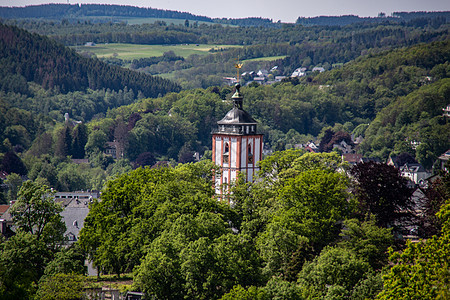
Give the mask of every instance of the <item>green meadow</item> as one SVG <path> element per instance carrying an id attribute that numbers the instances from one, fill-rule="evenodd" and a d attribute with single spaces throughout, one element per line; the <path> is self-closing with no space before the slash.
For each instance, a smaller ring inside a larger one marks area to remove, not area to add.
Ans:
<path id="1" fill-rule="evenodd" d="M 94 46 L 79 46 L 75 47 L 77 52 L 82 52 L 86 51 L 94 53 L 98 57 L 114 57 L 126 60 L 136 59 L 155 56 L 162 56 L 164 52 L 173 51 L 178 56 L 187 57 L 192 54 L 205 55 L 209 54 L 209 50 L 213 48 L 216 49 L 224 49 L 234 47 L 241 47 L 234 45 L 218 45 L 196 44 L 163 45 L 152 45 L 132 44 L 113 43 L 109 44 L 97 44 Z"/>
<path id="2" fill-rule="evenodd" d="M 280 59 L 283 59 L 287 57 L 286 55 L 281 55 L 283 56 L 276 56 L 264 57 L 260 57 L 251 59 L 243 60 L 243 62 L 258 61 L 272 61 Z"/>

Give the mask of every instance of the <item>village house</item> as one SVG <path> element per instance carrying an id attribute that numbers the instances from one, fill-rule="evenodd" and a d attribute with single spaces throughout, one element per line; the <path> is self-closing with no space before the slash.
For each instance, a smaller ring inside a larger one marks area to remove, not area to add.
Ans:
<path id="1" fill-rule="evenodd" d="M 301 67 L 302 68 L 297 68 L 291 75 L 291 77 L 301 77 L 306 75 L 306 72 L 307 68 Z"/>
<path id="2" fill-rule="evenodd" d="M 400 172 L 403 177 L 407 178 L 416 185 L 423 184 L 424 180 L 431 176 L 431 173 L 427 172 L 423 166 L 421 164 L 417 163 L 405 163 L 404 165 L 399 168 Z"/>

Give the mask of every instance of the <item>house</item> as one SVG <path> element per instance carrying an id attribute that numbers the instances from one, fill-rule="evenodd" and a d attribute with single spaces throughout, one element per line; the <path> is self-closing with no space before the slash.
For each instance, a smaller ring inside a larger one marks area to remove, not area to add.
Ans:
<path id="1" fill-rule="evenodd" d="M 236 83 L 237 83 L 237 79 L 234 77 L 223 77 L 224 82 L 228 85 L 232 85 Z"/>
<path id="2" fill-rule="evenodd" d="M 302 144 L 296 144 L 295 147 L 297 149 L 304 149 L 309 152 L 316 153 L 320 152 L 318 146 L 313 142 L 311 141 L 304 145 Z"/>
<path id="3" fill-rule="evenodd" d="M 353 146 L 349 144 L 344 140 L 342 140 L 337 144 L 333 144 L 333 148 L 335 148 L 339 149 L 342 153 L 346 154 L 347 153 L 352 153 L 353 151 Z"/>
<path id="4" fill-rule="evenodd" d="M 260 69 L 257 73 L 257 76 L 262 77 L 267 77 L 269 73 L 268 72 L 267 70 L 263 69 L 261 71 Z"/>
<path id="5" fill-rule="evenodd" d="M 306 70 L 308 69 L 301 67 L 303 68 L 297 68 L 291 75 L 291 77 L 301 77 L 306 75 Z"/>
<path id="6" fill-rule="evenodd" d="M 275 66 L 271 68 L 270 71 L 271 72 L 273 72 L 277 70 L 278 68 L 278 66 Z"/>
<path id="7" fill-rule="evenodd" d="M 12 229 L 13 225 L 12 219 L 12 215 L 10 213 L 10 208 L 12 207 L 12 203 L 11 205 L 1 205 L 0 220 L 0 236 L 7 238 L 11 237 L 14 233 Z"/>
<path id="8" fill-rule="evenodd" d="M 285 76 L 275 76 L 275 82 L 280 82 L 285 78 L 287 77 Z"/>
<path id="9" fill-rule="evenodd" d="M 431 176 L 431 173 L 427 172 L 423 166 L 421 164 L 417 163 L 405 163 L 404 165 L 399 168 L 401 175 L 406 178 L 413 182 L 417 185 L 420 184 L 426 179 Z"/>
<path id="10" fill-rule="evenodd" d="M 10 205 L 0 205 L 0 219 L 4 213 L 9 209 Z"/>
<path id="11" fill-rule="evenodd" d="M 314 67 L 312 70 L 312 72 L 320 72 L 321 73 L 325 71 L 326 70 L 322 67 Z"/>
<path id="12" fill-rule="evenodd" d="M 89 164 L 89 159 L 85 158 L 87 159 L 73 159 L 72 157 L 71 161 L 72 159 L 72 163 L 80 165 L 81 164 Z"/>
<path id="13" fill-rule="evenodd" d="M 121 156 L 118 150 L 119 146 L 119 143 L 115 141 L 111 142 L 107 142 L 106 145 L 104 152 L 104 154 L 112 156 L 112 158 L 116 159 L 118 157 L 116 156 Z"/>
<path id="14" fill-rule="evenodd" d="M 93 42 L 86 42 L 84 46 L 87 47 L 93 47 L 97 45 Z"/>
<path id="15" fill-rule="evenodd" d="M 254 77 L 253 80 L 254 81 L 260 84 L 264 84 L 265 80 L 266 80 L 265 77 Z"/>
<path id="16" fill-rule="evenodd" d="M 351 165 L 355 165 L 363 161 L 363 157 L 362 154 L 352 153 L 343 153 L 342 156 L 342 160 L 347 162 Z"/>
<path id="17" fill-rule="evenodd" d="M 440 156 L 439 155 L 438 159 L 441 163 L 441 169 L 448 172 L 449 171 L 445 166 L 445 165 L 450 159 L 450 149 L 448 150 Z"/>

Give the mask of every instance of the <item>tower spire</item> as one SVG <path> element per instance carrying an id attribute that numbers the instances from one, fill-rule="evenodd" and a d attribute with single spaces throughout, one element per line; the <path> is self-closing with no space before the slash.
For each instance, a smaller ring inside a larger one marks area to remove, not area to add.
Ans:
<path id="1" fill-rule="evenodd" d="M 239 85 L 240 81 L 240 69 L 242 68 L 243 64 L 244 63 L 239 63 L 239 57 L 238 55 L 237 62 L 235 65 L 236 70 L 237 69 L 237 82 Z"/>

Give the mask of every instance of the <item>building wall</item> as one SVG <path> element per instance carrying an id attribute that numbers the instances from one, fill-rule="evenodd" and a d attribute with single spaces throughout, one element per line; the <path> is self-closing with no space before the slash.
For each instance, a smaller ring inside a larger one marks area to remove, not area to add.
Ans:
<path id="1" fill-rule="evenodd" d="M 259 169 L 256 164 L 262 159 L 262 135 L 258 134 L 254 135 L 247 135 L 243 136 L 239 135 L 215 134 L 213 136 L 213 161 L 217 165 L 221 167 L 221 175 L 216 176 L 215 181 L 215 189 L 217 194 L 221 194 L 221 185 L 225 184 L 229 184 L 236 180 L 239 172 L 245 172 L 247 181 L 253 181 L 254 175 Z M 226 145 L 228 145 L 228 163 L 224 155 Z M 249 161 L 249 146 L 253 157 L 252 161 Z"/>

